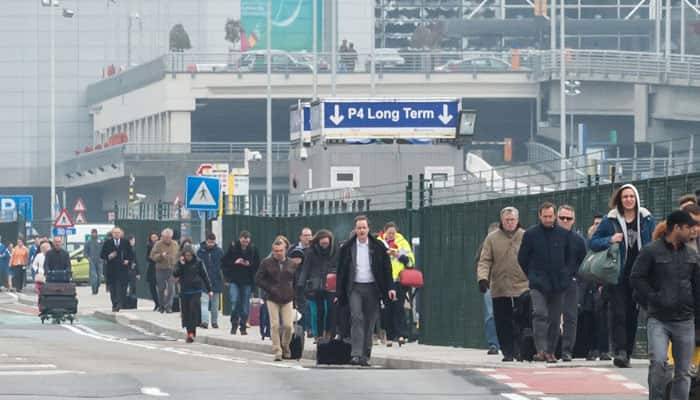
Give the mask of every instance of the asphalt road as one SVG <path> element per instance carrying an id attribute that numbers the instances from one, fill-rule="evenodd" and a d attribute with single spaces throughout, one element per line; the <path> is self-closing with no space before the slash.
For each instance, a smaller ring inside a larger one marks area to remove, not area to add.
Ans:
<path id="1" fill-rule="evenodd" d="M 310 362 L 272 362 L 271 355 L 183 342 L 88 317 L 82 317 L 73 325 L 41 324 L 32 307 L 15 304 L 7 294 L 0 294 L 0 399 L 149 399 L 155 397 L 179 399 L 283 399 L 287 400 L 356 399 L 406 400 L 411 399 L 548 400 L 561 399 L 643 399 L 643 389 L 624 387 L 618 382 L 635 385 L 629 378 L 635 374 L 637 382 L 643 374 L 641 369 L 626 370 L 627 376 L 619 375 L 619 371 L 595 371 L 588 369 L 571 369 L 449 370 L 395 370 L 376 368 L 317 368 Z M 613 393 L 597 393 L 605 387 L 614 384 Z M 609 378 L 614 372 L 619 378 Z"/>

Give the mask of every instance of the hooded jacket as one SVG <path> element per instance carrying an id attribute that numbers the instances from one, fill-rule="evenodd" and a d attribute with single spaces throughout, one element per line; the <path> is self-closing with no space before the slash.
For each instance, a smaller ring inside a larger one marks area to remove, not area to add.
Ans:
<path id="1" fill-rule="evenodd" d="M 236 241 L 235 244 L 231 245 L 222 259 L 221 267 L 224 277 L 224 282 L 250 286 L 254 285 L 254 279 L 260 263 L 259 253 L 257 249 L 251 242 L 244 251 L 241 246 L 240 241 Z M 240 258 L 246 260 L 250 263 L 249 265 L 241 264 L 236 264 L 235 261 Z"/>
<path id="2" fill-rule="evenodd" d="M 337 252 L 333 235 L 329 233 L 330 239 L 330 246 L 326 249 L 322 248 L 316 239 L 312 242 L 310 247 L 305 250 L 303 261 L 298 272 L 297 289 L 297 293 L 298 303 L 303 304 L 306 297 L 319 292 L 325 292 L 327 274 L 337 272 Z"/>
<path id="3" fill-rule="evenodd" d="M 393 245 L 386 240 L 382 232 L 377 238 L 384 242 L 384 243 L 387 248 L 395 248 L 399 250 L 398 256 L 390 256 L 392 268 L 392 277 L 395 282 L 399 281 L 399 274 L 406 268 L 413 268 L 415 265 L 415 258 L 410 244 L 401 233 L 396 232 L 395 239 Z M 408 259 L 408 264 L 405 264 L 398 259 L 405 255 Z"/>
<path id="4" fill-rule="evenodd" d="M 210 280 L 213 292 L 218 293 L 223 292 L 223 281 L 221 267 L 221 261 L 224 255 L 220 247 L 216 245 L 212 248 L 208 248 L 206 242 L 201 243 L 196 255 L 202 262 L 207 270 L 208 275 Z"/>
<path id="5" fill-rule="evenodd" d="M 620 245 L 621 266 L 620 277 L 625 276 L 625 265 L 626 263 L 628 235 L 624 217 L 617 208 L 613 208 L 602 221 L 590 241 L 590 250 L 597 252 L 607 250 L 610 246 L 610 238 L 617 232 L 623 233 L 624 237 Z M 640 200 L 637 189 L 631 184 L 622 185 L 621 190 L 628 188 L 632 189 L 635 193 L 636 199 L 637 214 L 636 221 L 640 239 L 637 243 L 639 251 L 646 245 L 652 241 L 652 234 L 656 225 L 653 215 L 645 208 L 639 206 Z"/>
<path id="6" fill-rule="evenodd" d="M 192 260 L 184 263 L 178 262 L 175 267 L 173 274 L 174 277 L 179 278 L 182 294 L 194 294 L 203 292 L 207 293 L 212 291 L 211 284 L 206 269 L 201 261 L 194 256 Z"/>

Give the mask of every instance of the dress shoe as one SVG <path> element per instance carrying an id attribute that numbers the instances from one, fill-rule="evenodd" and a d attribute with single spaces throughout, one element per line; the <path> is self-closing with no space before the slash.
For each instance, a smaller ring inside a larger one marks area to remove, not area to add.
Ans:
<path id="1" fill-rule="evenodd" d="M 211 326 L 212 329 L 218 329 L 219 327 L 217 323 L 212 323 Z"/>
<path id="2" fill-rule="evenodd" d="M 546 356 L 544 352 L 537 352 L 533 357 L 533 361 L 538 362 L 544 362 L 547 360 Z"/>
<path id="3" fill-rule="evenodd" d="M 545 355 L 545 359 L 546 363 L 550 364 L 554 364 L 557 363 L 557 359 L 556 358 L 553 354 L 550 353 L 546 353 Z"/>
<path id="4" fill-rule="evenodd" d="M 613 360 L 613 363 L 616 367 L 621 368 L 629 368 L 630 366 L 630 361 L 628 356 L 627 355 L 626 351 L 619 351 L 615 356 Z"/>
<path id="5" fill-rule="evenodd" d="M 361 365 L 361 361 L 360 357 L 357 357 L 355 356 L 351 358 L 350 363 L 351 365 L 356 366 L 357 366 Z"/>
<path id="6" fill-rule="evenodd" d="M 247 330 L 245 326 L 243 326 L 240 328 L 240 332 L 241 336 L 243 336 L 247 335 Z"/>
<path id="7" fill-rule="evenodd" d="M 504 355 L 502 362 L 512 362 L 514 361 L 514 357 L 511 355 Z"/>
<path id="8" fill-rule="evenodd" d="M 601 353 L 599 357 L 599 360 L 604 361 L 610 361 L 611 359 L 609 353 Z"/>
<path id="9" fill-rule="evenodd" d="M 204 323 L 203 323 L 198 326 L 203 329 L 208 329 L 208 324 Z"/>
<path id="10" fill-rule="evenodd" d="M 232 326 L 231 331 L 230 329 L 230 334 L 232 335 L 236 335 L 237 331 L 237 327 L 236 326 Z"/>

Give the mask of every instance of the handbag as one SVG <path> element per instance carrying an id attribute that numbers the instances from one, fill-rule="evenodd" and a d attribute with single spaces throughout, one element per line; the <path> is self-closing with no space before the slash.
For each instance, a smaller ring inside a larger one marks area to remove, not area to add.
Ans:
<path id="1" fill-rule="evenodd" d="M 605 250 L 597 252 L 589 250 L 579 270 L 579 276 L 584 279 L 590 281 L 600 284 L 610 284 L 617 285 L 621 268 L 620 252 L 619 243 L 613 243 Z"/>
<path id="2" fill-rule="evenodd" d="M 334 273 L 328 273 L 326 277 L 325 287 L 328 292 L 334 292 L 336 291 L 337 283 L 337 275 Z"/>
<path id="3" fill-rule="evenodd" d="M 413 268 L 409 268 L 401 271 L 399 275 L 399 282 L 401 286 L 415 288 L 421 288 L 424 284 L 423 275 L 421 271 Z"/>

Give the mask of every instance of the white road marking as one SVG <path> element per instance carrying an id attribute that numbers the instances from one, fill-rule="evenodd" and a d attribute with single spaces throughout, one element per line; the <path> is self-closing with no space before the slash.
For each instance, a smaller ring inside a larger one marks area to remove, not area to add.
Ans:
<path id="1" fill-rule="evenodd" d="M 637 383 L 623 383 L 624 386 L 629 389 L 638 390 L 646 390 L 646 387 L 643 386 Z"/>
<path id="2" fill-rule="evenodd" d="M 55 369 L 56 366 L 52 364 L 0 364 L 0 370 L 4 370 L 25 369 Z"/>
<path id="3" fill-rule="evenodd" d="M 145 395 L 157 397 L 168 397 L 169 395 L 170 394 L 161 391 L 161 389 L 154 387 L 144 387 L 142 388 L 141 389 L 141 393 Z"/>
<path id="4" fill-rule="evenodd" d="M 491 374 L 490 377 L 491 377 L 498 380 L 507 380 L 512 379 L 508 376 L 503 374 Z"/>
<path id="5" fill-rule="evenodd" d="M 478 372 L 495 372 L 496 370 L 497 369 L 489 368 L 475 368 L 474 370 Z"/>
<path id="6" fill-rule="evenodd" d="M 503 393 L 500 395 L 510 400 L 530 400 L 529 398 L 519 394 L 513 393 Z"/>
<path id="7" fill-rule="evenodd" d="M 588 369 L 595 372 L 609 372 L 610 370 L 611 369 L 605 368 L 596 367 L 592 367 Z"/>
<path id="8" fill-rule="evenodd" d="M 522 389 L 527 388 L 528 388 L 528 385 L 518 382 L 505 382 L 505 384 L 512 388 Z"/>
<path id="9" fill-rule="evenodd" d="M 536 391 L 529 391 L 525 390 L 520 392 L 523 394 L 530 395 L 542 395 L 546 394 L 544 392 Z"/>
<path id="10" fill-rule="evenodd" d="M 559 400 L 558 398 L 554 397 L 540 397 L 540 400 Z"/>
<path id="11" fill-rule="evenodd" d="M 36 376 L 53 375 L 76 374 L 86 374 L 82 371 L 66 370 L 40 370 L 38 371 L 0 371 L 0 376 Z"/>
<path id="12" fill-rule="evenodd" d="M 609 379 L 615 381 L 627 381 L 627 377 L 624 376 L 619 374 L 606 374 L 608 375 L 604 375 Z"/>

